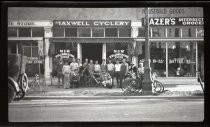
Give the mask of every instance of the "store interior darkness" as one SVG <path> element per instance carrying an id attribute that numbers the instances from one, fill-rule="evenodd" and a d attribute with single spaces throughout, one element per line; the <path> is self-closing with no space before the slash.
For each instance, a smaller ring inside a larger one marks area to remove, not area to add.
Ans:
<path id="1" fill-rule="evenodd" d="M 94 64 L 97 59 L 100 65 L 102 62 L 102 44 L 92 43 L 85 43 L 83 44 L 82 45 L 82 61 L 84 62 L 87 57 L 89 61 L 90 60 L 92 59 L 94 62 Z"/>

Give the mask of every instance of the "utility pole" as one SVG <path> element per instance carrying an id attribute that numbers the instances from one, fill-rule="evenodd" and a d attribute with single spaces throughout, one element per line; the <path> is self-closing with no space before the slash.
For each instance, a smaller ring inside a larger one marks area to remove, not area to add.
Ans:
<path id="1" fill-rule="evenodd" d="M 150 49 L 149 34 L 149 8 L 147 7 L 145 11 L 145 59 L 144 66 L 145 64 L 144 71 L 144 78 L 142 86 L 142 94 L 145 95 L 152 95 L 152 84 L 151 75 L 150 60 Z"/>

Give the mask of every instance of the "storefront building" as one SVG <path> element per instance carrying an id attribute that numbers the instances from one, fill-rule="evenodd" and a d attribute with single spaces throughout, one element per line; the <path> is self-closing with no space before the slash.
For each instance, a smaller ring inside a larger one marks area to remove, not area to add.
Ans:
<path id="1" fill-rule="evenodd" d="M 38 59 L 32 57 L 39 57 L 40 50 L 43 50 L 44 61 L 43 72 L 47 78 L 53 70 L 55 59 L 62 54 L 64 58 L 71 58 L 73 57 L 81 59 L 83 62 L 85 58 L 99 61 L 100 64 L 103 59 L 111 59 L 118 54 L 128 59 L 128 62 L 133 62 L 137 67 L 139 62 L 144 62 L 145 52 L 144 48 L 145 42 L 144 19 L 144 8 L 118 9 L 109 9 L 113 12 L 109 12 L 107 9 L 99 8 L 94 10 L 94 14 L 88 17 L 87 15 L 93 11 L 93 9 L 81 10 L 72 9 L 72 15 L 80 15 L 77 18 L 66 13 L 62 14 L 63 18 L 57 18 L 49 20 L 50 18 L 45 21 L 38 20 L 24 21 L 24 19 L 22 25 L 16 21 L 23 20 L 9 21 L 8 28 L 8 51 L 14 53 L 19 53 L 18 44 L 23 43 L 23 53 L 32 59 Z M 198 70 L 204 74 L 204 25 L 202 8 L 160 8 L 156 9 L 152 8 L 150 10 L 150 54 L 152 71 L 157 73 L 159 78 L 166 79 L 170 78 L 189 79 L 196 79 Z M 51 9 L 50 15 L 52 17 L 58 10 Z M 104 16 L 98 15 L 103 12 Z M 43 16 L 42 19 L 46 19 Z M 82 14 L 86 12 L 87 14 Z"/>

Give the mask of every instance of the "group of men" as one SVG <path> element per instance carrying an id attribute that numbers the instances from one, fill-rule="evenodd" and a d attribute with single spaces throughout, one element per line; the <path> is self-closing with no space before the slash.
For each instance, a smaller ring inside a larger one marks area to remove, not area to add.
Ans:
<path id="1" fill-rule="evenodd" d="M 117 86 L 117 88 L 121 88 L 122 86 L 123 80 L 125 80 L 125 76 L 129 73 L 127 72 L 131 70 L 134 71 L 137 75 L 137 71 L 139 73 L 143 73 L 144 69 L 143 70 L 143 66 L 141 62 L 140 65 L 138 69 L 134 66 L 132 65 L 135 65 L 131 63 L 131 67 L 129 69 L 129 66 L 125 59 L 122 60 L 122 63 L 119 62 L 119 60 L 116 60 L 116 62 L 114 65 L 111 60 L 110 61 L 109 59 L 107 64 L 105 59 L 102 60 L 102 64 L 100 66 L 97 59 L 94 64 L 93 60 L 91 60 L 85 59 L 85 62 L 82 64 L 80 60 L 81 59 L 77 59 L 73 58 L 72 63 L 68 64 L 68 62 L 65 62 L 65 65 L 63 65 L 62 58 L 60 61 L 57 66 L 58 85 L 58 87 L 62 85 L 61 84 L 60 80 L 62 80 L 62 84 L 63 84 L 65 89 L 70 87 L 70 78 L 73 71 L 77 70 L 80 72 L 81 80 L 83 81 L 83 85 L 88 86 L 87 83 L 90 73 L 95 73 L 108 72 L 112 78 L 112 85 L 114 85 L 113 79 L 116 78 Z"/>

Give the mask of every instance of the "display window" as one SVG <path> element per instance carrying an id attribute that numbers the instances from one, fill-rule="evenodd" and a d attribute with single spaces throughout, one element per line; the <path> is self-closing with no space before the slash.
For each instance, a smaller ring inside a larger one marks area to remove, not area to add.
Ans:
<path id="1" fill-rule="evenodd" d="M 150 65 L 151 67 L 151 71 L 156 73 L 158 77 L 166 77 L 166 43 L 164 42 L 151 42 L 150 47 L 150 57 L 151 61 Z"/>
<path id="2" fill-rule="evenodd" d="M 91 28 L 78 28 L 79 37 L 91 37 Z"/>
<path id="3" fill-rule="evenodd" d="M 32 37 L 44 37 L 44 28 L 42 27 L 36 27 L 32 28 Z"/>
<path id="4" fill-rule="evenodd" d="M 119 28 L 119 37 L 131 37 L 131 29 L 129 28 Z"/>
<path id="5" fill-rule="evenodd" d="M 168 76 L 171 77 L 195 77 L 196 75 L 196 43 L 194 42 L 169 42 L 168 45 L 168 71 L 169 69 Z"/>
<path id="6" fill-rule="evenodd" d="M 77 28 L 65 28 L 65 37 L 77 37 Z"/>
<path id="7" fill-rule="evenodd" d="M 92 28 L 92 37 L 104 37 L 104 28 Z"/>
<path id="8" fill-rule="evenodd" d="M 64 28 L 59 28 L 55 27 L 54 29 L 53 27 L 53 37 L 64 37 Z"/>
<path id="9" fill-rule="evenodd" d="M 18 29 L 19 37 L 31 37 L 31 28 L 20 28 Z"/>
<path id="10" fill-rule="evenodd" d="M 105 28 L 105 37 L 118 37 L 118 29 L 116 28 Z"/>
<path id="11" fill-rule="evenodd" d="M 9 27 L 8 30 L 8 37 L 17 37 L 17 29 L 19 28 Z"/>

